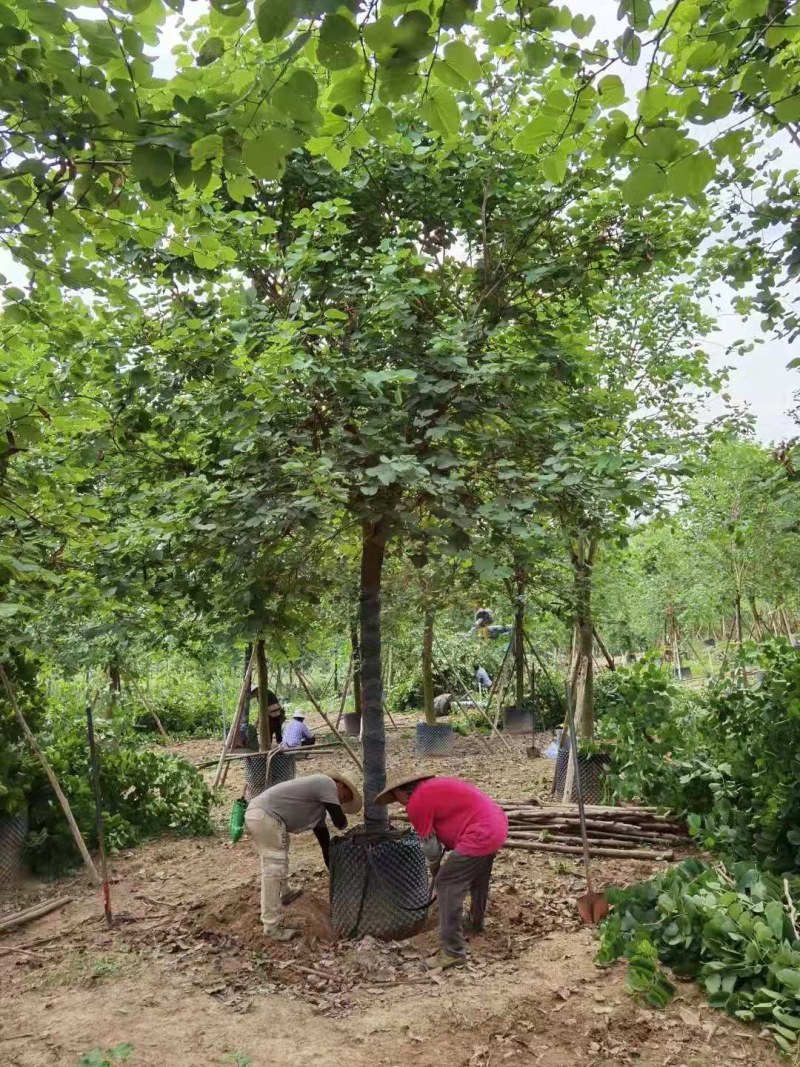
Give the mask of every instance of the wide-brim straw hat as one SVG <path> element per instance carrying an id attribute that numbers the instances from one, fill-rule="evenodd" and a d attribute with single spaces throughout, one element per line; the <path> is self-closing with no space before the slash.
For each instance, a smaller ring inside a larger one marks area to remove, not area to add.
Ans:
<path id="1" fill-rule="evenodd" d="M 393 802 L 393 791 L 410 783 L 433 778 L 437 776 L 436 772 L 429 772 L 418 770 L 410 770 L 403 772 L 397 773 L 389 777 L 384 788 L 375 798 L 375 804 L 380 805 L 387 805 Z"/>
<path id="2" fill-rule="evenodd" d="M 342 810 L 347 814 L 357 814 L 362 809 L 363 801 L 361 793 L 353 781 L 343 774 L 336 772 L 329 772 L 328 776 L 335 781 L 343 783 L 352 792 L 352 799 L 341 804 Z"/>

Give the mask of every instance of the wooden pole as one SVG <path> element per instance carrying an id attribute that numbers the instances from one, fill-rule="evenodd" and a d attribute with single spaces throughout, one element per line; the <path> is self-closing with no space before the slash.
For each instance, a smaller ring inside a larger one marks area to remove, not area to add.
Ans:
<path id="1" fill-rule="evenodd" d="M 36 738 L 30 729 L 18 704 L 14 692 L 3 665 L 0 663 L 0 680 L 22 730 L 30 746 L 43 768 L 58 799 L 69 825 L 73 838 L 85 865 L 97 885 L 101 885 L 101 878 L 93 862 L 79 828 L 72 813 L 69 803 L 58 782 L 53 771 Z"/>
<path id="2" fill-rule="evenodd" d="M 98 845 L 101 865 L 104 912 L 107 927 L 112 926 L 112 916 L 110 890 L 104 834 L 104 824 L 99 777 L 99 769 L 94 730 L 92 701 L 87 701 L 86 707 L 87 729 L 90 757 L 91 774 L 95 805 Z"/>
<path id="3" fill-rule="evenodd" d="M 251 653 L 242 683 L 236 713 L 229 732 L 223 739 L 223 743 L 212 788 L 216 789 L 224 784 L 227 774 L 228 765 L 225 758 L 235 744 L 238 734 L 242 717 L 249 701 L 249 695 L 253 668 L 255 660 L 255 649 Z"/>
<path id="4" fill-rule="evenodd" d="M 323 710 L 311 692 L 306 680 L 297 666 L 292 662 L 292 668 L 301 686 L 319 714 L 341 742 L 350 757 L 363 775 L 363 766 L 353 750 L 344 737 L 339 731 Z"/>
<path id="5" fill-rule="evenodd" d="M 616 666 L 613 658 L 609 653 L 598 633 L 595 625 L 592 628 L 594 638 L 604 657 L 610 670 L 615 672 Z"/>
<path id="6" fill-rule="evenodd" d="M 22 911 L 3 918 L 0 922 L 0 931 L 8 930 L 25 924 L 64 906 L 72 901 L 73 897 L 62 897 L 32 906 Z"/>

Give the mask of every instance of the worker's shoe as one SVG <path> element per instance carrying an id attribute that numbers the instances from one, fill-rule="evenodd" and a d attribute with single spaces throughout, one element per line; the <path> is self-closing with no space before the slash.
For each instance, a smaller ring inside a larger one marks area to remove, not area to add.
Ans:
<path id="1" fill-rule="evenodd" d="M 481 934 L 484 932 L 485 928 L 483 921 L 477 921 L 470 919 L 465 924 L 466 931 L 473 934 Z"/>
<path id="2" fill-rule="evenodd" d="M 271 930 L 265 930 L 266 936 L 270 939 L 277 942 L 287 942 L 292 940 L 299 936 L 300 932 L 298 929 L 281 926 Z"/>
<path id="3" fill-rule="evenodd" d="M 441 950 L 437 955 L 427 958 L 426 963 L 427 968 L 433 970 L 443 970 L 466 965 L 466 960 L 464 957 L 453 956 Z"/>
<path id="4" fill-rule="evenodd" d="M 281 895 L 281 903 L 283 906 L 287 906 L 302 896 L 303 890 L 299 888 L 287 890 Z"/>

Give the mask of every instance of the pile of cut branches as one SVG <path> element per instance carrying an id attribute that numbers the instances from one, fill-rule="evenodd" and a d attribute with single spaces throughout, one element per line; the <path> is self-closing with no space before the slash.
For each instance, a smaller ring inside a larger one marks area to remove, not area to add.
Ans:
<path id="1" fill-rule="evenodd" d="M 591 856 L 649 860 L 670 860 L 674 858 L 674 849 L 688 846 L 691 842 L 685 826 L 648 807 L 614 807 L 586 805 L 586 822 Z M 501 806 L 509 818 L 509 835 L 505 848 L 579 855 L 582 851 L 578 811 L 574 805 L 546 807 L 527 802 L 501 801 Z"/>

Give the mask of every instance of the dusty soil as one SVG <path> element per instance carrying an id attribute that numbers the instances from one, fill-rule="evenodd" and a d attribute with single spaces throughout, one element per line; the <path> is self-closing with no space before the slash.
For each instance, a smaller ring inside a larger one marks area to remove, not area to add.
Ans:
<path id="1" fill-rule="evenodd" d="M 260 1067 L 346 1064 L 350 1067 L 443 1067 L 497 1067 L 505 1063 L 551 1067 L 634 1063 L 643 1067 L 717 1067 L 721 1064 L 781 1062 L 767 1039 L 708 1008 L 696 988 L 685 985 L 668 1009 L 658 1013 L 637 1005 L 625 992 L 623 967 L 601 970 L 594 965 L 594 934 L 578 922 L 573 899 L 583 888 L 579 865 L 569 857 L 506 851 L 497 859 L 486 932 L 470 940 L 470 962 L 464 970 L 439 976 L 426 971 L 422 961 L 437 947 L 435 909 L 421 933 L 403 943 L 337 942 L 328 924 L 327 875 L 312 835 L 292 838 L 292 883 L 305 891 L 288 909 L 303 938 L 281 946 L 264 940 L 258 918 L 258 863 L 248 840 L 230 846 L 224 833 L 231 800 L 241 792 L 242 768 L 233 764 L 217 816 L 218 832 L 208 839 L 162 840 L 112 858 L 114 926 L 106 930 L 99 894 L 82 875 L 47 884 L 31 883 L 0 898 L 0 914 L 64 893 L 74 898 L 66 908 L 0 937 L 0 1065 L 12 1067 L 74 1066 L 84 1051 L 127 1043 L 134 1047 L 127 1062 L 135 1067 Z M 471 779 L 499 799 L 547 798 L 553 763 L 525 757 L 528 738 L 514 738 L 512 755 L 495 739 L 487 744 L 476 738 L 457 738 L 455 755 L 434 761 L 439 770 Z M 653 874 L 658 864 L 609 859 L 595 861 L 598 884 L 624 884 Z M 388 734 L 389 763 L 395 766 L 413 764 L 413 718 L 405 717 Z M 218 741 L 172 746 L 196 764 L 217 755 Z M 346 755 L 312 757 L 298 773 L 348 767 Z"/>

